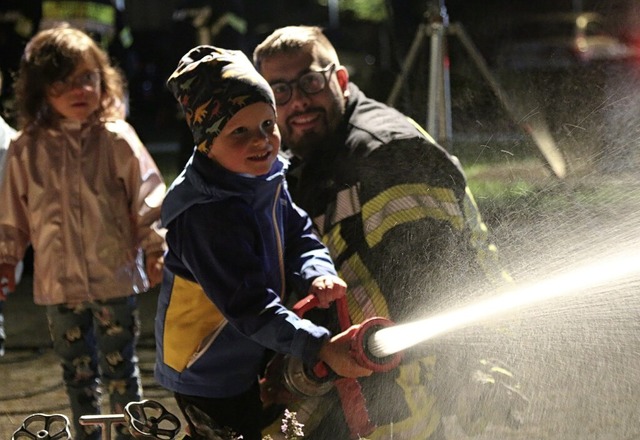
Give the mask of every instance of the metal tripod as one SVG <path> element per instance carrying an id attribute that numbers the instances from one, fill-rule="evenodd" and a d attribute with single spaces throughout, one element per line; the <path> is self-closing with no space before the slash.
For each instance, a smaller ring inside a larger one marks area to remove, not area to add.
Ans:
<path id="1" fill-rule="evenodd" d="M 403 63 L 400 73 L 393 86 L 387 102 L 391 106 L 395 106 L 402 90 L 427 40 L 430 40 L 430 49 L 427 118 L 426 125 L 427 130 L 438 142 L 447 143 L 452 139 L 451 92 L 449 74 L 449 58 L 447 48 L 447 37 L 451 35 L 457 37 L 462 46 L 511 119 L 533 139 L 550 170 L 559 178 L 564 178 L 568 170 L 564 156 L 557 147 L 544 121 L 527 120 L 524 113 L 511 103 L 503 89 L 488 67 L 484 58 L 478 50 L 461 23 L 450 23 L 444 0 L 438 0 L 438 14 L 425 14 L 426 21 L 420 24 L 408 53 Z"/>

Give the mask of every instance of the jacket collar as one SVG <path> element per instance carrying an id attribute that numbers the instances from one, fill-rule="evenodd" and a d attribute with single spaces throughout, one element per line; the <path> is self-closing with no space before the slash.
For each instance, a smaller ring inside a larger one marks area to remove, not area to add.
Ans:
<path id="1" fill-rule="evenodd" d="M 227 170 L 198 151 L 194 151 L 182 172 L 173 182 L 166 195 L 162 208 L 162 225 L 166 225 L 191 206 L 201 203 L 206 203 L 224 200 L 233 197 L 237 197 L 250 204 L 263 193 L 270 191 L 284 181 L 284 176 L 288 163 L 284 158 L 278 157 L 268 174 L 254 177 L 241 175 Z"/>

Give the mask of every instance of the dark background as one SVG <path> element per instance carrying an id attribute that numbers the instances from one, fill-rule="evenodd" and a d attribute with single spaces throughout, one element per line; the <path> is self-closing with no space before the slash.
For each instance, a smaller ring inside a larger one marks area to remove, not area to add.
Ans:
<path id="1" fill-rule="evenodd" d="M 245 0 L 126 0 L 124 18 L 132 32 L 133 44 L 127 53 L 117 52 L 114 59 L 126 71 L 130 93 L 130 120 L 146 143 L 166 145 L 181 141 L 183 126 L 173 99 L 166 89 L 165 82 L 182 55 L 196 43 L 191 32 L 178 26 L 172 16 L 175 10 L 185 4 L 192 6 L 210 5 L 218 15 L 228 9 L 246 20 L 247 29 L 243 35 L 222 34 L 213 44 L 245 51 L 249 55 L 257 44 L 276 27 L 292 24 L 312 24 L 324 27 L 340 54 L 341 60 L 349 69 L 352 78 L 369 96 L 386 101 L 420 23 L 426 23 L 425 12 L 441 3 L 436 0 L 386 0 L 387 9 L 391 11 L 387 19 L 376 22 L 360 20 L 352 13 L 342 10 L 338 19 L 330 18 L 329 7 L 316 0 L 273 0 L 267 1 Z M 640 43 L 640 9 L 633 0 L 447 0 L 446 8 L 450 22 L 462 24 L 489 65 L 494 68 L 496 48 L 509 37 L 506 32 L 515 16 L 530 13 L 588 10 L 600 12 L 605 18 L 610 31 L 628 40 Z M 486 88 L 455 40 L 450 40 L 452 78 L 454 90 L 465 90 L 465 96 L 453 96 L 465 102 L 463 113 L 475 112 L 467 104 L 472 103 L 481 114 L 483 106 L 491 105 Z M 0 30 L 0 66 L 5 74 L 4 101 L 10 98 L 10 72 L 15 69 L 26 40 L 6 39 L 10 30 Z M 3 0 L 0 6 L 0 19 L 3 12 L 16 8 L 28 15 L 36 15 L 39 3 L 35 1 Z M 416 65 L 413 82 L 419 85 L 428 76 L 427 52 Z M 4 116 L 11 121 L 11 115 L 5 105 Z M 423 110 L 401 108 L 406 112 Z"/>
<path id="2" fill-rule="evenodd" d="M 125 5 L 123 20 L 131 30 L 134 44 L 127 50 L 112 51 L 113 61 L 125 70 L 129 89 L 129 120 L 163 168 L 180 168 L 190 150 L 191 138 L 175 102 L 164 84 L 183 54 L 198 43 L 188 24 L 177 22 L 173 14 L 182 7 L 210 6 L 216 17 L 229 10 L 245 21 L 246 29 L 241 35 L 228 28 L 209 44 L 241 50 L 250 56 L 254 47 L 276 27 L 294 24 L 311 24 L 323 27 L 335 46 L 352 79 L 371 97 L 386 101 L 412 43 L 419 33 L 419 25 L 442 19 L 438 0 L 383 0 L 390 13 L 385 19 L 374 21 L 359 20 L 353 12 L 341 10 L 338 17 L 330 16 L 329 0 L 224 0 L 118 0 Z M 628 73 L 640 72 L 640 63 L 625 65 L 624 79 L 615 83 L 606 80 L 613 75 L 599 66 L 582 67 L 577 71 L 548 72 L 534 77 L 517 72 L 499 71 L 496 61 L 497 50 L 510 39 L 509 31 L 517 18 L 523 15 L 558 12 L 595 11 L 601 14 L 610 33 L 640 49 L 640 5 L 634 0 L 447 0 L 445 9 L 450 22 L 464 27 L 481 56 L 510 94 L 519 86 L 525 111 L 543 109 L 552 131 L 561 144 L 569 126 L 622 126 L 619 120 L 625 113 L 625 125 L 635 119 L 626 109 L 619 111 L 614 120 L 599 109 L 605 101 L 627 93 L 617 84 L 632 84 Z M 454 34 L 447 39 L 450 63 L 452 115 L 455 142 L 448 146 L 458 155 L 469 149 L 463 140 L 472 140 L 478 148 L 477 139 L 509 138 L 510 147 L 519 142 L 519 131 Z M 11 18 L 12 9 L 22 10 L 25 15 L 37 16 L 38 1 L 2 0 L 0 4 L 0 65 L 5 76 L 2 115 L 12 123 L 10 74 L 16 67 L 27 39 L 8 39 L 14 28 Z M 427 38 L 396 107 L 425 126 L 428 87 L 429 58 Z M 602 144 L 602 134 L 573 129 L 564 148 L 573 150 L 587 142 Z M 177 160 L 166 157 L 179 151 Z M 169 169 L 167 176 L 170 181 L 175 170 Z M 586 133 L 582 138 L 576 138 L 575 133 Z M 615 132 L 610 138 L 620 138 Z M 334 3 L 347 4 L 347 0 Z"/>
<path id="3" fill-rule="evenodd" d="M 293 24 L 313 24 L 323 26 L 340 53 L 341 60 L 349 69 L 352 78 L 372 97 L 385 101 L 420 23 L 425 22 L 424 13 L 434 2 L 409 0 L 389 0 L 394 16 L 388 20 L 376 23 L 356 20 L 350 13 L 341 13 L 337 27 L 330 24 L 328 7 L 320 6 L 316 0 L 273 0 L 268 2 L 244 1 L 245 17 L 248 23 L 248 31 L 237 47 L 250 55 L 253 47 L 278 26 Z M 178 1 L 127 0 L 127 14 L 134 34 L 137 68 L 131 78 L 131 119 L 147 142 L 164 142 L 176 139 L 175 108 L 172 98 L 165 89 L 164 82 L 184 52 L 184 41 L 177 48 L 176 41 L 181 39 L 169 31 L 172 27 L 171 15 Z M 629 39 L 640 32 L 640 21 L 633 12 L 633 0 L 538 0 L 534 1 L 514 0 L 448 0 L 446 6 L 450 21 L 462 24 L 489 65 L 493 66 L 496 46 L 505 38 L 504 31 L 514 16 L 526 13 L 581 10 L 593 10 L 604 14 L 610 31 Z M 468 57 L 451 41 L 451 64 L 452 76 L 458 79 L 455 88 L 477 89 L 473 100 L 486 100 L 477 74 L 469 65 Z M 427 74 L 425 63 L 416 65 L 417 75 Z"/>

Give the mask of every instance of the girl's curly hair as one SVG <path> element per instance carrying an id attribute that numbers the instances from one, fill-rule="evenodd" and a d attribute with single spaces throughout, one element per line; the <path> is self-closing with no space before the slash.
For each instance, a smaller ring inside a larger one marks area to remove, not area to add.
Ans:
<path id="1" fill-rule="evenodd" d="M 85 33 L 66 24 L 41 31 L 30 40 L 25 49 L 15 83 L 16 109 L 19 128 L 25 128 L 36 122 L 49 127 L 54 121 L 54 116 L 49 109 L 46 98 L 47 87 L 57 81 L 63 80 L 72 74 L 78 64 L 90 60 L 95 63 L 100 74 L 101 98 L 97 116 L 104 119 L 117 119 L 123 116 L 125 79 L 122 73 L 111 64 L 108 56 L 91 37 Z"/>

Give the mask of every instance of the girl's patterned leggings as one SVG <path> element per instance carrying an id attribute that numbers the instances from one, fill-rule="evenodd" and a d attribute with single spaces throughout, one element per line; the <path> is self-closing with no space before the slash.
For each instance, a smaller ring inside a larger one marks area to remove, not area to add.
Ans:
<path id="1" fill-rule="evenodd" d="M 93 426 L 80 426 L 79 416 L 100 414 L 102 392 L 106 391 L 109 396 L 111 413 L 122 414 L 126 404 L 132 401 L 141 401 L 142 393 L 136 346 L 139 335 L 139 319 L 136 294 L 129 297 L 83 303 L 77 306 L 59 305 L 47 306 L 46 312 L 54 350 L 61 360 L 63 371 L 63 378 L 70 401 L 76 440 L 97 440 L 101 438 L 100 428 Z M 116 439 L 121 440 L 132 438 L 120 424 Z"/>

